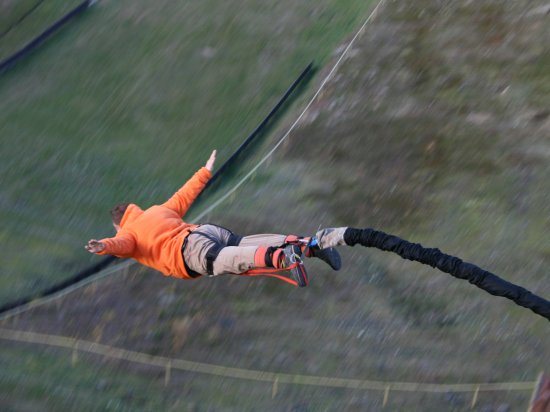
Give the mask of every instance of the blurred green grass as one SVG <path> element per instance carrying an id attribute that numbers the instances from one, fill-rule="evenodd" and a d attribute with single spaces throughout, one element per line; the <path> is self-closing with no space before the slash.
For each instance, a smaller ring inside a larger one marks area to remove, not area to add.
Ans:
<path id="1" fill-rule="evenodd" d="M 0 15 L 0 36 L 6 35 L 9 31 L 43 0 L 5 0 L 0 3 L 0 9 L 2 12 Z"/>
<path id="2" fill-rule="evenodd" d="M 96 260 L 83 252 L 83 244 L 91 237 L 111 235 L 108 211 L 117 202 L 129 200 L 146 207 L 169 196 L 203 163 L 213 148 L 218 148 L 219 162 L 223 162 L 267 113 L 297 75 L 311 59 L 321 66 L 331 52 L 355 26 L 368 9 L 368 1 L 326 1 L 312 3 L 288 1 L 266 4 L 250 1 L 193 1 L 184 3 L 135 1 L 99 2 L 0 78 L 1 191 L 0 204 L 0 237 L 5 245 L 1 251 L 0 302 L 38 290 L 45 285 L 65 278 Z M 72 2 L 53 1 L 40 6 L 32 15 L 0 41 L 2 55 L 18 48 L 73 6 Z M 15 20 L 20 9 L 11 12 Z"/>
<path id="3" fill-rule="evenodd" d="M 0 61 L 10 56 L 21 48 L 72 9 L 82 2 L 82 0 L 48 0 L 44 1 L 36 0 L 9 1 L 4 0 L 0 5 L 0 34 L 4 34 L 0 39 Z"/>

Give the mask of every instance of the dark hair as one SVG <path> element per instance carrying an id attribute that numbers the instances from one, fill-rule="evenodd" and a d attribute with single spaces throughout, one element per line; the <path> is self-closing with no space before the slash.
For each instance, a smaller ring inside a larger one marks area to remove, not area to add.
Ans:
<path id="1" fill-rule="evenodd" d="M 122 203 L 117 205 L 112 209 L 110 213 L 111 213 L 112 222 L 117 225 L 120 225 L 120 223 L 128 206 L 129 206 L 129 203 Z"/>

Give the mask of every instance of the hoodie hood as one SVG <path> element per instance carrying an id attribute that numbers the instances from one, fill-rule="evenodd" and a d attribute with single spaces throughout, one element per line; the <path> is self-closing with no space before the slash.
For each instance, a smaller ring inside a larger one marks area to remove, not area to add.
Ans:
<path id="1" fill-rule="evenodd" d="M 134 204 L 129 204 L 124 214 L 119 227 L 123 228 L 126 223 L 134 221 L 138 217 L 143 213 L 143 210 L 138 206 Z"/>

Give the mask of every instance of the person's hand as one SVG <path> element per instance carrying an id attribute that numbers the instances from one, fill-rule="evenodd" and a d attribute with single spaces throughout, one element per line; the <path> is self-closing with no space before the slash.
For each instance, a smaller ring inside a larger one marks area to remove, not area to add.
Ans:
<path id="1" fill-rule="evenodd" d="M 210 157 L 206 163 L 205 167 L 211 172 L 212 172 L 213 168 L 216 158 L 216 150 L 213 150 L 212 155 L 211 153 Z"/>
<path id="2" fill-rule="evenodd" d="M 85 247 L 86 251 L 87 250 L 91 253 L 97 253 L 101 252 L 106 249 L 105 248 L 105 244 L 100 241 L 94 240 L 96 239 L 90 239 Z"/>

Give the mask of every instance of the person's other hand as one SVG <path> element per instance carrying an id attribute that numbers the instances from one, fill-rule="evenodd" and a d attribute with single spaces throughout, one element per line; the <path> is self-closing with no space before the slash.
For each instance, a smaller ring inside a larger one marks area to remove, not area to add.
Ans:
<path id="1" fill-rule="evenodd" d="M 216 150 L 213 150 L 212 155 L 211 153 L 210 157 L 206 163 L 205 167 L 211 172 L 212 172 L 213 168 L 216 158 Z"/>
<path id="2" fill-rule="evenodd" d="M 96 239 L 90 239 L 85 247 L 86 251 L 87 250 L 91 253 L 97 253 L 102 252 L 105 248 L 105 244 L 100 241 L 94 240 Z"/>

